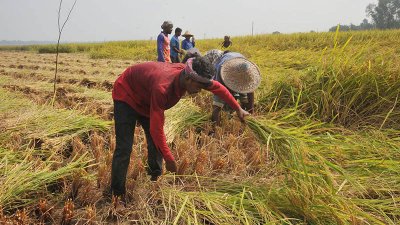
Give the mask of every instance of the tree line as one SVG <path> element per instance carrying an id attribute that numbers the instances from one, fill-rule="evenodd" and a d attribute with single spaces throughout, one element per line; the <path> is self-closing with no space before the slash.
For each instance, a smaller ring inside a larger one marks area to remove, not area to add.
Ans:
<path id="1" fill-rule="evenodd" d="M 364 19 L 359 25 L 349 24 L 351 25 L 340 25 L 340 30 L 344 31 L 351 30 L 358 30 L 381 29 L 396 29 L 400 28 L 400 0 L 378 0 L 377 4 L 370 3 L 366 8 L 367 17 L 371 18 L 371 22 L 368 21 L 368 19 Z M 336 31 L 337 26 L 329 28 L 329 31 Z"/>

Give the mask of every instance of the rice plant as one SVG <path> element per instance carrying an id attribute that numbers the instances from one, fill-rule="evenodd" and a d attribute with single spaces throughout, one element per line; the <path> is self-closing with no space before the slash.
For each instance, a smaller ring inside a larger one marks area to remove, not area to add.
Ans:
<path id="1" fill-rule="evenodd" d="M 190 98 L 186 98 L 179 101 L 175 106 L 165 112 L 166 116 L 165 123 L 164 127 L 167 140 L 168 143 L 171 143 L 190 127 L 201 127 L 207 120 L 207 114 L 203 113 L 198 106 L 195 105 Z"/>
<path id="2" fill-rule="evenodd" d="M 46 187 L 67 178 L 68 178 L 85 168 L 89 167 L 92 160 L 88 158 L 86 154 L 72 160 L 67 164 L 63 166 L 57 166 L 60 162 L 50 158 L 44 161 L 40 158 L 35 158 L 33 152 L 29 151 L 23 154 L 13 151 L 0 148 L 1 161 L 0 166 L 0 184 L 2 188 L 0 190 L 0 205 L 8 210 L 22 207 L 34 204 L 37 200 L 37 196 L 45 196 L 49 194 Z"/>

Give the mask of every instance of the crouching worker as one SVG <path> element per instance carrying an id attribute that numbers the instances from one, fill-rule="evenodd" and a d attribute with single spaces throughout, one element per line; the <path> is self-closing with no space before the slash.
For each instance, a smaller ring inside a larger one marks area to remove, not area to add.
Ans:
<path id="1" fill-rule="evenodd" d="M 258 87 L 260 85 L 261 79 L 260 71 L 256 65 L 248 60 L 242 55 L 240 53 L 232 52 L 224 52 L 215 49 L 207 52 L 205 56 L 215 66 L 216 74 L 213 79 L 219 82 L 229 89 L 232 96 L 240 101 L 241 107 L 253 114 L 254 108 L 254 92 Z M 221 118 L 220 115 L 221 109 L 231 110 L 224 99 L 221 98 L 217 95 L 213 95 L 213 105 L 212 120 L 215 125 L 220 125 Z"/>
<path id="2" fill-rule="evenodd" d="M 145 132 L 148 149 L 148 164 L 147 171 L 153 181 L 157 179 L 162 173 L 163 158 L 165 161 L 167 170 L 174 173 L 177 171 L 177 165 L 173 156 L 167 144 L 163 128 L 164 124 L 164 111 L 174 106 L 186 93 L 191 94 L 195 94 L 199 92 L 203 89 L 207 90 L 218 96 L 230 105 L 231 108 L 235 110 L 240 120 L 244 122 L 244 117 L 249 114 L 247 111 L 243 110 L 226 88 L 217 81 L 211 79 L 215 71 L 212 65 L 208 60 L 202 57 L 197 57 L 188 59 L 186 64 L 178 63 L 174 64 L 158 62 L 148 62 L 135 65 L 127 68 L 115 82 L 112 94 L 114 102 L 114 113 L 116 140 L 116 148 L 113 156 L 111 176 L 111 192 L 115 195 L 120 196 L 125 194 L 125 183 L 133 142 L 134 128 L 138 120 Z"/>

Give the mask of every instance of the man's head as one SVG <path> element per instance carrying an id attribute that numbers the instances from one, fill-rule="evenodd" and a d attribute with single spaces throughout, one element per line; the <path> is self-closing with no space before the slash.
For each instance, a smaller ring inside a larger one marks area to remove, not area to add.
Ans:
<path id="1" fill-rule="evenodd" d="M 212 78 L 215 72 L 213 65 L 209 61 L 209 60 L 204 57 L 199 56 L 194 58 L 190 58 L 187 62 L 184 72 L 183 84 L 185 88 L 189 94 L 196 94 L 202 89 L 206 88 L 212 84 Z"/>
<path id="2" fill-rule="evenodd" d="M 175 30 L 175 36 L 179 37 L 180 35 L 181 37 L 182 29 L 178 27 L 177 27 Z"/>
<path id="3" fill-rule="evenodd" d="M 230 36 L 226 36 L 228 35 L 224 36 L 224 41 L 229 41 L 230 40 Z"/>
<path id="4" fill-rule="evenodd" d="M 164 21 L 162 25 L 161 26 L 162 29 L 164 33 L 169 34 L 171 34 L 172 33 L 173 25 L 171 21 Z"/>

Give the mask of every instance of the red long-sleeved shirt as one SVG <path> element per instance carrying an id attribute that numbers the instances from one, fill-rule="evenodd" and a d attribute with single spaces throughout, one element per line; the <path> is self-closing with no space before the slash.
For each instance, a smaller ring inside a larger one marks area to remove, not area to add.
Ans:
<path id="1" fill-rule="evenodd" d="M 163 126 L 164 126 L 164 111 L 170 108 L 176 104 L 184 94 L 186 90 L 179 85 L 179 76 L 185 65 L 180 63 L 174 64 L 158 62 L 147 62 L 128 67 L 115 82 L 112 94 L 114 100 L 122 101 L 130 105 L 135 111 L 144 116 L 150 118 L 150 133 L 155 145 L 161 152 L 165 160 L 175 160 L 166 142 Z M 227 89 L 217 81 L 212 81 L 212 85 L 206 89 L 222 98 L 236 111 L 240 106 Z"/>

